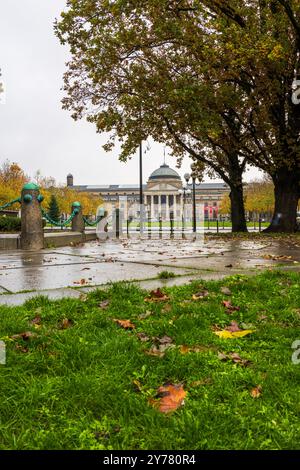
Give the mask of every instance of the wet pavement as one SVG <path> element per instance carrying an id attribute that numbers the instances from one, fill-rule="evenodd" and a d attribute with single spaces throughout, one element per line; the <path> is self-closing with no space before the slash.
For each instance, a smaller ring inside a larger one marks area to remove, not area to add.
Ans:
<path id="1" fill-rule="evenodd" d="M 139 281 L 141 286 L 148 290 L 159 286 L 181 284 L 196 279 L 217 279 L 238 273 L 255 274 L 258 270 L 276 267 L 296 271 L 300 271 L 300 246 L 295 243 L 271 240 L 261 241 L 233 240 L 208 240 L 205 244 L 203 239 L 195 240 L 124 239 L 119 241 L 96 241 L 77 246 L 44 250 L 36 253 L 18 251 L 0 252 L 0 303 L 16 304 L 17 298 L 13 295 L 4 295 L 25 291 L 35 291 L 34 293 L 28 292 L 19 297 L 18 304 L 40 291 L 52 298 L 66 297 L 70 292 L 74 296 L 80 295 L 80 291 L 73 289 L 80 287 L 84 293 L 94 287 L 116 281 Z M 172 271 L 176 277 L 166 280 L 158 280 L 157 276 L 162 271 Z"/>

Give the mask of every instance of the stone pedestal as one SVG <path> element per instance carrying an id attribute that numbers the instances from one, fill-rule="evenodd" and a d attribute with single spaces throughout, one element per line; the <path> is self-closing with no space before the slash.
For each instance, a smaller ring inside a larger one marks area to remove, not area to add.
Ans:
<path id="1" fill-rule="evenodd" d="M 44 245 L 44 235 L 40 205 L 38 198 L 39 194 L 39 187 L 33 183 L 28 183 L 23 187 L 21 195 L 21 237 L 20 239 L 21 249 L 26 250 L 34 251 L 43 249 Z"/>
<path id="2" fill-rule="evenodd" d="M 72 222 L 72 230 L 73 232 L 77 232 L 84 233 L 85 231 L 85 226 L 83 218 L 82 209 L 82 207 L 80 203 L 78 202 L 74 202 L 71 209 L 72 211 L 76 210 L 76 214 L 73 219 Z"/>

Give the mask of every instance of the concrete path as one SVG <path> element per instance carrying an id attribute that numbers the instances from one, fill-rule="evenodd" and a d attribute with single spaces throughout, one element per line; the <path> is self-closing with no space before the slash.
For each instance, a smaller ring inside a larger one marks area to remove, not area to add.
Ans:
<path id="1" fill-rule="evenodd" d="M 145 289 L 182 284 L 195 279 L 219 279 L 236 273 L 255 274 L 258 270 L 276 267 L 296 271 L 300 271 L 300 249 L 296 243 L 272 241 L 209 240 L 206 244 L 203 240 L 160 240 L 156 239 L 152 240 L 127 239 L 118 241 L 94 241 L 84 245 L 53 249 L 47 249 L 37 253 L 31 253 L 19 251 L 0 252 L 0 304 L 18 305 L 40 293 L 54 299 L 65 297 L 79 297 L 97 286 L 102 286 L 110 282 L 121 281 L 136 281 Z M 160 280 L 156 277 L 162 271 L 172 271 L 176 277 L 166 280 Z"/>

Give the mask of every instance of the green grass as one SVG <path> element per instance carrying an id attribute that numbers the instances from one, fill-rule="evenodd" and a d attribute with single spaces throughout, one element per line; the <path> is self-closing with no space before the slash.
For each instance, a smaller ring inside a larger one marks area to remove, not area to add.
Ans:
<path id="1" fill-rule="evenodd" d="M 165 303 L 144 303 L 145 293 L 134 286 L 122 283 L 112 285 L 107 292 L 99 290 L 90 294 L 86 300 L 65 299 L 54 302 L 42 297 L 30 300 L 22 307 L 1 307 L 0 324 L 0 338 L 7 343 L 7 364 L 0 367 L 0 449 L 198 449 L 300 449 L 299 413 L 300 365 L 293 364 L 291 344 L 300 337 L 300 279 L 298 274 L 285 274 L 277 272 L 266 272 L 256 277 L 234 276 L 219 282 L 197 282 L 164 290 L 170 297 L 168 310 Z M 154 397 L 158 387 L 167 382 L 183 383 L 187 393 L 185 405 L 170 415 L 163 415 L 149 404 L 149 398 Z M 168 350 L 163 358 L 149 356 L 144 353 L 152 344 L 138 341 L 137 332 L 144 332 L 148 337 L 169 335 L 176 345 L 203 345 L 209 348 L 203 352 L 181 355 L 179 347 Z M 212 330 L 213 325 L 224 327 L 233 320 L 250 325 L 256 332 L 241 339 L 220 339 Z M 237 352 L 243 358 L 251 361 L 249 368 L 218 359 L 218 350 L 224 353 Z M 124 330 L 113 322 L 113 318 L 130 320 L 137 326 L 135 331 Z M 31 331 L 37 334 L 28 341 L 19 340 L 11 341 L 8 337 L 26 331 Z M 228 315 L 221 303 L 229 299 L 241 310 Z M 192 295 L 204 289 L 209 290 L 209 296 L 197 301 L 191 301 Z M 259 384 L 262 388 L 262 396 L 253 399 L 249 391 Z M 30 322 L 37 315 L 41 316 L 41 327 L 36 330 Z M 61 322 L 66 317 L 72 322 L 70 328 L 60 329 Z M 232 293 L 231 298 L 219 292 L 222 286 L 227 286 Z M 107 309 L 99 309 L 99 303 L 109 298 L 110 303 Z M 137 318 L 148 310 L 153 314 L 144 319 Z M 16 348 L 16 343 L 29 349 L 27 353 Z M 140 384 L 140 391 L 135 387 L 133 380 Z M 260 319 L 261 314 L 268 318 Z"/>
<path id="2" fill-rule="evenodd" d="M 176 277 L 175 273 L 170 271 L 168 271 L 164 270 L 166 271 L 162 271 L 158 274 L 157 278 L 162 279 L 167 279 Z"/>

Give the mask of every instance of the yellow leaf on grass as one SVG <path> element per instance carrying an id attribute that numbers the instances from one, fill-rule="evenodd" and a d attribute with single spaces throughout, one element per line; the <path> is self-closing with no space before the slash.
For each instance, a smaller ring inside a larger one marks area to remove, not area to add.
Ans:
<path id="1" fill-rule="evenodd" d="M 214 333 L 221 338 L 226 338 L 224 339 L 233 338 L 238 338 L 243 337 L 250 334 L 254 332 L 254 330 L 245 330 L 233 332 L 232 332 L 224 330 L 220 331 L 215 331 Z"/>

